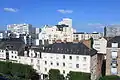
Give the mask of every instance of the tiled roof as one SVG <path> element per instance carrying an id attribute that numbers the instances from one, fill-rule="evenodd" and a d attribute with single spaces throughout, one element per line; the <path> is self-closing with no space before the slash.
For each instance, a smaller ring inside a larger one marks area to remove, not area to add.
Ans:
<path id="1" fill-rule="evenodd" d="M 52 53 L 66 54 L 70 54 L 83 55 L 93 55 L 97 53 L 98 52 L 94 49 L 90 49 L 82 43 L 75 43 L 69 42 L 65 43 L 61 42 L 63 43 L 54 43 L 49 45 L 44 48 L 43 52 Z"/>

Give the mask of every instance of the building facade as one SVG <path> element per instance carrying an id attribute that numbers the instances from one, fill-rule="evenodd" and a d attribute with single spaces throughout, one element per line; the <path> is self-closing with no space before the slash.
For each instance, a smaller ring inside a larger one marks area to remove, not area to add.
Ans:
<path id="1" fill-rule="evenodd" d="M 80 32 L 82 33 L 76 32 L 78 33 L 73 33 L 73 40 L 78 40 L 79 41 L 83 40 L 87 40 L 91 38 L 92 37 L 94 39 L 98 39 L 103 36 L 102 35 L 101 33 L 86 33 Z"/>
<path id="2" fill-rule="evenodd" d="M 46 40 L 49 44 L 51 44 L 57 41 L 58 40 L 70 42 L 74 41 L 72 40 L 73 38 L 72 39 L 74 30 L 72 27 L 69 27 L 66 25 L 61 24 L 63 25 L 58 25 L 50 27 L 49 26 L 45 26 L 42 28 L 40 33 L 39 34 L 39 40 L 42 40 L 42 42 L 44 45 Z"/>
<path id="3" fill-rule="evenodd" d="M 119 65 L 120 61 L 120 58 L 119 60 L 120 56 L 120 36 L 117 36 L 109 40 L 107 44 L 106 57 L 106 75 L 116 75 L 120 76 L 120 71 L 119 73 L 120 69 L 120 63 Z"/>
<path id="4" fill-rule="evenodd" d="M 103 36 L 102 38 L 96 39 L 94 39 L 93 46 L 93 48 L 97 50 L 99 52 L 97 53 L 106 54 L 107 42 L 107 41 Z"/>
<path id="5" fill-rule="evenodd" d="M 104 28 L 104 36 L 107 37 L 111 37 L 120 36 L 120 26 L 119 25 L 117 26 L 108 26 Z"/>
<path id="6" fill-rule="evenodd" d="M 32 34 L 33 30 L 32 25 L 28 24 L 24 24 L 26 23 L 22 24 L 15 24 L 7 25 L 7 30 L 12 32 L 16 34 L 16 33 L 21 34 Z"/>

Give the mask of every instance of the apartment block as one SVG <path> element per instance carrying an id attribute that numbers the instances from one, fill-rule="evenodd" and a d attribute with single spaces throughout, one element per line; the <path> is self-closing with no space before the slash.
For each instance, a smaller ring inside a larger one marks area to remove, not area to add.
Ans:
<path id="1" fill-rule="evenodd" d="M 120 61 L 120 58 L 119 60 L 120 56 L 120 36 L 115 36 L 117 37 L 114 37 L 108 41 L 107 45 L 106 54 L 106 75 L 116 75 L 120 76 L 120 71 L 119 73 L 120 69 L 120 63 L 119 65 Z"/>

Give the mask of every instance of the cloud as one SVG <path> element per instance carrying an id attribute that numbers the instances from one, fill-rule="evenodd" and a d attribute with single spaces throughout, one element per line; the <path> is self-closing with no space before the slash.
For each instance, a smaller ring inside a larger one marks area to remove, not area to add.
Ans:
<path id="1" fill-rule="evenodd" d="M 17 12 L 18 10 L 19 9 L 9 8 L 4 8 L 4 11 L 11 12 Z"/>
<path id="2" fill-rule="evenodd" d="M 68 10 L 61 9 L 57 10 L 57 11 L 63 14 L 69 13 L 73 13 L 73 10 Z"/>
<path id="3" fill-rule="evenodd" d="M 103 28 L 108 25 L 105 24 L 97 23 L 88 23 L 88 26 L 93 27 L 99 28 Z"/>
<path id="4" fill-rule="evenodd" d="M 98 28 L 104 28 L 106 26 L 120 26 L 120 24 L 107 24 L 95 23 L 88 23 L 88 26 Z"/>

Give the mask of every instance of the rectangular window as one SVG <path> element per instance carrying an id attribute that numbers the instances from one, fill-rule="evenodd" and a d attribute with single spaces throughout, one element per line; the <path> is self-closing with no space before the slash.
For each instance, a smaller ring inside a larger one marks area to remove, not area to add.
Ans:
<path id="1" fill-rule="evenodd" d="M 72 60 L 72 56 L 69 56 L 69 59 Z"/>
<path id="2" fill-rule="evenodd" d="M 111 74 L 116 75 L 117 73 L 117 68 L 111 68 Z"/>
<path id="3" fill-rule="evenodd" d="M 118 43 L 112 43 L 112 47 L 114 48 L 118 48 Z"/>
<path id="4" fill-rule="evenodd" d="M 47 71 L 47 68 L 45 68 L 45 71 Z"/>
<path id="5" fill-rule="evenodd" d="M 53 65 L 53 62 L 51 62 L 51 65 Z"/>
<path id="6" fill-rule="evenodd" d="M 65 63 L 63 63 L 64 68 L 65 67 Z"/>
<path id="7" fill-rule="evenodd" d="M 65 55 L 63 55 L 63 59 L 65 59 Z"/>
<path id="8" fill-rule="evenodd" d="M 45 64 L 47 64 L 47 61 L 45 61 Z"/>
<path id="9" fill-rule="evenodd" d="M 76 68 L 79 68 L 79 64 L 76 64 Z"/>
<path id="10" fill-rule="evenodd" d="M 57 63 L 57 66 L 59 66 L 59 63 Z"/>
<path id="11" fill-rule="evenodd" d="M 65 70 L 63 70 L 63 74 L 65 74 Z"/>

